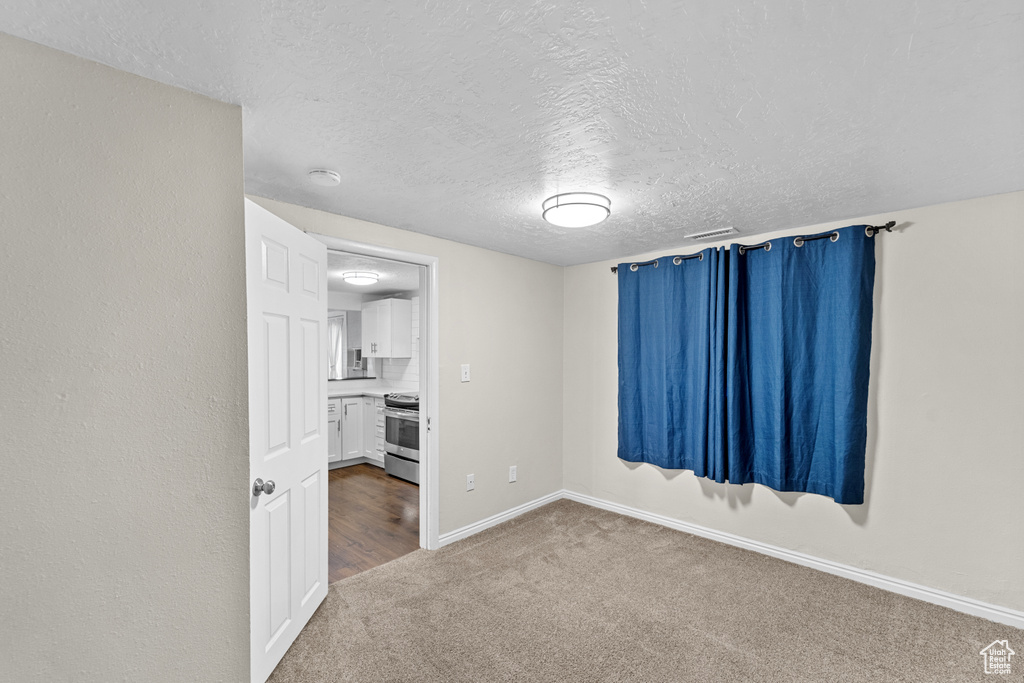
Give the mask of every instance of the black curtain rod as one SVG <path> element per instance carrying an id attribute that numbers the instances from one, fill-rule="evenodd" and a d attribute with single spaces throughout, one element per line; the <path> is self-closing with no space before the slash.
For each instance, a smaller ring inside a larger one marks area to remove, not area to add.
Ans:
<path id="1" fill-rule="evenodd" d="M 806 242 L 829 238 L 834 243 L 838 238 L 839 232 L 832 233 L 811 237 L 794 237 L 794 243 L 798 248 Z M 866 236 L 873 237 L 883 230 L 892 233 L 892 228 L 896 225 L 895 221 L 890 221 L 880 226 L 866 226 L 865 230 Z M 763 249 L 770 252 L 771 244 L 770 241 L 751 246 L 739 245 L 738 249 L 741 255 L 748 251 Z M 695 259 L 702 260 L 703 254 L 699 253 L 694 255 L 673 257 L 673 264 L 678 265 L 685 260 Z M 639 267 L 651 265 L 658 267 L 658 259 L 641 263 L 634 263 L 630 265 L 630 270 L 635 272 Z M 610 269 L 612 273 L 617 273 L 618 267 L 613 265 Z"/>
<path id="2" fill-rule="evenodd" d="M 894 221 L 890 221 L 885 224 L 881 226 L 867 226 L 865 231 L 868 236 L 873 236 L 882 230 L 884 230 L 891 233 L 894 226 L 895 228 L 896 222 Z"/>
<path id="3" fill-rule="evenodd" d="M 694 254 L 685 256 L 676 256 L 672 257 L 673 265 L 679 265 L 683 261 L 695 259 L 699 261 L 703 261 L 703 253 Z M 630 270 L 635 272 L 639 267 L 644 266 L 653 265 L 657 268 L 659 259 L 654 260 L 642 263 L 635 263 L 630 265 Z M 617 266 L 611 266 L 611 273 L 616 273 L 618 268 Z"/>

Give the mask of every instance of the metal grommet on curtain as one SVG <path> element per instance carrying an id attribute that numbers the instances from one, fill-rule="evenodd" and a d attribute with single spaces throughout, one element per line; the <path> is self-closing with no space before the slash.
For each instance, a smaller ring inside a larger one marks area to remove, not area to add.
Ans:
<path id="1" fill-rule="evenodd" d="M 637 271 L 639 267 L 637 263 L 634 263 L 630 265 L 630 271 L 635 272 Z"/>
<path id="2" fill-rule="evenodd" d="M 653 262 L 653 266 L 656 268 L 657 268 L 659 264 L 658 260 L 654 260 Z"/>
<path id="3" fill-rule="evenodd" d="M 876 234 L 875 233 L 871 226 L 866 226 L 865 231 L 866 236 L 868 237 L 872 237 Z"/>
<path id="4" fill-rule="evenodd" d="M 767 252 L 771 250 L 771 242 L 766 242 L 764 248 L 765 251 Z"/>
<path id="5" fill-rule="evenodd" d="M 804 241 L 802 237 L 796 237 L 793 242 L 796 247 L 802 247 L 804 243 Z"/>
<path id="6" fill-rule="evenodd" d="M 703 252 L 701 252 L 698 256 L 698 261 L 702 261 L 703 259 Z"/>
<path id="7" fill-rule="evenodd" d="M 832 234 L 829 238 L 831 242 L 835 242 L 838 241 L 840 235 L 839 235 L 838 231 L 837 231 L 832 233 Z"/>
<path id="8" fill-rule="evenodd" d="M 682 259 L 680 256 L 676 256 L 673 260 L 673 264 L 678 266 L 682 263 Z"/>
<path id="9" fill-rule="evenodd" d="M 745 247 L 741 245 L 739 248 L 739 253 L 740 255 L 744 255 L 746 251 L 746 249 Z"/>

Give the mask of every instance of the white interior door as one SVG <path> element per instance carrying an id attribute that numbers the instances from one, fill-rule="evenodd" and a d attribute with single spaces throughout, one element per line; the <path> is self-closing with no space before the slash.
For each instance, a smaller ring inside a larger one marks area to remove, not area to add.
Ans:
<path id="1" fill-rule="evenodd" d="M 264 683 L 327 593 L 328 560 L 327 551 L 327 357 L 326 246 L 250 201 L 245 200 L 250 436 L 250 487 L 262 480 L 264 489 L 249 490 L 250 510 L 251 680 Z"/>

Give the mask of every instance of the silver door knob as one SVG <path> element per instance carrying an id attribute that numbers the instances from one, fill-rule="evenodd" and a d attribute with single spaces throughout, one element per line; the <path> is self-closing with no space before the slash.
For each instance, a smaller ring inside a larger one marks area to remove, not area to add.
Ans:
<path id="1" fill-rule="evenodd" d="M 257 478 L 254 483 L 252 491 L 253 495 L 257 497 L 264 493 L 269 495 L 274 493 L 277 485 L 272 481 L 268 481 L 264 482 L 261 478 Z"/>

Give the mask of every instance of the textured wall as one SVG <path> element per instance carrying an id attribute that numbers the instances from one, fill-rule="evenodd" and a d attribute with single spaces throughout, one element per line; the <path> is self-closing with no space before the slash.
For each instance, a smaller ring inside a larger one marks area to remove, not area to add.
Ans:
<path id="1" fill-rule="evenodd" d="M 302 230 L 439 257 L 440 451 L 440 533 L 445 533 L 561 489 L 562 407 L 562 269 L 551 265 L 262 198 L 251 198 Z M 460 363 L 472 364 L 472 382 L 460 383 Z M 518 482 L 508 484 L 508 466 L 518 464 Z M 465 476 L 475 474 L 476 491 L 465 491 Z"/>
<path id="2" fill-rule="evenodd" d="M 248 678 L 247 410 L 241 122 L 240 109 L 0 34 L 0 235 L 0 343 L 3 377 L 0 387 L 0 456 L 4 487 L 0 533 L 0 678 L 12 681 L 240 681 Z"/>
<path id="3" fill-rule="evenodd" d="M 788 233 L 808 234 L 852 224 L 897 220 L 899 232 L 878 237 L 870 395 L 866 501 L 864 506 L 840 506 L 823 496 L 774 492 L 759 485 L 721 485 L 684 471 L 667 471 L 617 460 L 616 278 L 608 272 L 612 261 L 565 269 L 565 381 L 564 482 L 567 489 L 1018 610 L 1024 609 L 1024 540 L 1015 525 L 1022 518 L 1024 482 L 1024 361 L 1019 348 L 1024 332 L 1024 283 L 1018 263 L 1024 248 L 1024 193 L 1015 193 L 806 228 Z M 677 252 L 669 250 L 624 260 L 635 260 Z"/>

